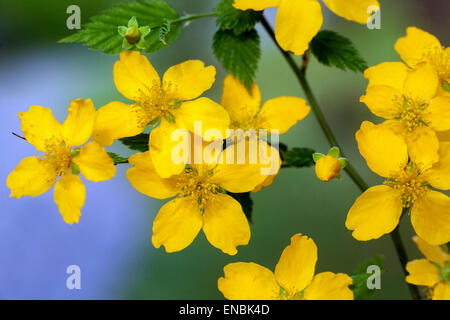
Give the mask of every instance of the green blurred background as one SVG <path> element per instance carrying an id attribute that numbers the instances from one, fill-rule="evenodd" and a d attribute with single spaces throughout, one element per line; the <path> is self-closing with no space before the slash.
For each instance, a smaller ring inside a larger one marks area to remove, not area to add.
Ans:
<path id="1" fill-rule="evenodd" d="M 241 261 L 254 261 L 273 270 L 282 251 L 293 234 L 302 233 L 312 237 L 318 246 L 317 272 L 328 271 L 349 273 L 365 260 L 380 254 L 384 255 L 387 272 L 382 279 L 382 289 L 375 294 L 374 299 L 406 299 L 410 298 L 398 260 L 389 236 L 368 242 L 357 242 L 344 225 L 347 212 L 360 192 L 345 173 L 342 180 L 323 184 L 315 178 L 314 169 L 283 169 L 272 185 L 253 195 L 254 205 L 251 241 L 248 246 L 240 247 L 237 256 L 227 256 L 209 244 L 203 234 L 199 235 L 191 246 L 179 253 L 166 254 L 163 249 L 156 250 L 150 243 L 152 222 L 162 202 L 150 199 L 136 192 L 127 207 L 128 211 L 115 213 L 138 216 L 139 227 L 121 242 L 132 238 L 141 240 L 127 246 L 127 268 L 105 282 L 101 292 L 89 297 L 101 299 L 111 297 L 129 299 L 223 299 L 217 288 L 217 279 L 223 274 L 222 269 L 227 263 Z M 42 59 L 58 61 L 61 66 L 67 66 L 68 72 L 41 72 L 32 76 L 37 87 L 44 92 L 38 101 L 31 102 L 58 109 L 64 115 L 70 99 L 81 97 L 91 97 L 97 107 L 114 100 L 126 101 L 114 87 L 111 68 L 118 57 L 105 55 L 77 44 L 58 44 L 57 40 L 73 33 L 66 28 L 66 8 L 72 4 L 80 5 L 83 23 L 89 22 L 89 18 L 119 1 L 30 0 L 10 1 L 0 0 L 0 75 L 6 66 L 20 66 L 24 63 L 40 65 Z M 324 28 L 333 30 L 352 39 L 370 66 L 385 61 L 396 61 L 400 60 L 393 47 L 396 39 L 404 35 L 408 26 L 417 26 L 437 36 L 445 46 L 449 43 L 449 23 L 450 2 L 446 0 L 381 0 L 382 30 L 373 30 L 337 17 L 324 6 Z M 330 124 L 349 159 L 370 184 L 377 184 L 381 180 L 369 171 L 357 149 L 354 135 L 363 120 L 378 121 L 359 100 L 365 89 L 366 82 L 361 73 L 345 72 L 320 65 L 312 58 L 307 75 Z M 225 74 L 212 53 L 211 44 L 216 27 L 214 19 L 208 18 L 193 22 L 183 29 L 179 38 L 166 49 L 147 56 L 160 74 L 173 65 L 189 59 L 200 59 L 218 69 L 216 84 L 205 95 L 220 102 L 222 82 Z M 258 27 L 262 42 L 263 53 L 256 80 L 261 89 L 263 100 L 283 95 L 304 96 L 302 90 L 285 62 L 262 28 Z M 330 148 L 312 113 L 279 140 L 289 146 L 309 147 L 324 153 Z M 180 14 L 211 12 L 219 1 L 203 0 L 168 0 Z M 411 259 L 421 256 L 410 239 L 413 233 L 408 217 L 401 222 L 401 231 Z M 0 84 L 0 92 L 12 84 L 19 88 L 25 80 L 20 73 L 14 73 Z M 29 105 L 12 105 L 3 98 L 2 111 L 25 111 Z M 88 195 L 93 201 L 104 202 L 105 209 L 114 214 L 115 207 L 108 206 L 108 199 Z M 123 175 L 128 166 L 120 166 L 119 184 L 129 187 Z M 92 242 L 101 241 L 103 234 L 101 229 L 89 235 Z M 126 150 L 117 142 L 110 150 L 125 154 Z M 265 14 L 273 24 L 276 10 L 268 9 Z M 21 130 L 3 123 L 2 131 Z M 23 87 L 17 94 L 27 95 L 28 87 Z M 15 164 L 7 163 L 2 170 L 11 170 Z M 58 85 L 62 82 L 67 84 L 62 91 Z M 46 96 L 51 97 L 53 105 L 49 105 Z M 2 190 L 2 200 L 8 195 Z M 3 296 L 8 298 L 8 293 L 3 291 Z"/>

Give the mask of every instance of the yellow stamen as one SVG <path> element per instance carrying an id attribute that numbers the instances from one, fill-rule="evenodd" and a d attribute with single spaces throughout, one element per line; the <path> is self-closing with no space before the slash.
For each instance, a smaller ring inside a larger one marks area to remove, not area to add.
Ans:
<path id="1" fill-rule="evenodd" d="M 406 208 L 412 206 L 417 199 L 421 197 L 427 190 L 427 184 L 420 175 L 419 169 L 412 162 L 401 171 L 384 182 L 386 185 L 390 186 L 401 193 L 403 206 Z"/>
<path id="2" fill-rule="evenodd" d="M 53 137 L 53 138 L 47 140 L 45 144 L 46 150 L 44 157 L 55 169 L 57 175 L 61 176 L 65 174 L 69 170 L 71 163 L 72 158 L 71 151 L 70 147 L 66 146 L 66 144 L 62 141 Z"/>

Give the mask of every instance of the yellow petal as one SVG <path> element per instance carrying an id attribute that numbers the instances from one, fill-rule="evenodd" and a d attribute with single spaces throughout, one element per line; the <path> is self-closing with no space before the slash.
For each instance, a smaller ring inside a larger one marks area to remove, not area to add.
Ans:
<path id="1" fill-rule="evenodd" d="M 48 191 L 52 186 L 57 178 L 55 170 L 47 161 L 36 157 L 28 157 L 23 159 L 15 169 L 8 175 L 7 184 L 11 191 L 11 197 L 19 198 L 22 196 L 29 196 L 36 197 Z"/>
<path id="2" fill-rule="evenodd" d="M 408 262 L 406 266 L 406 270 L 410 273 L 406 278 L 407 282 L 415 285 L 419 285 L 431 287 L 435 285 L 435 284 L 439 282 L 439 269 L 433 264 L 425 259 L 419 259 Z"/>
<path id="3" fill-rule="evenodd" d="M 88 180 L 95 182 L 105 181 L 113 178 L 116 172 L 116 168 L 113 161 L 111 157 L 107 154 L 105 149 L 95 142 L 90 142 L 82 147 L 78 156 L 72 159 L 72 161 L 79 166 L 80 171 L 84 177 Z"/>
<path id="4" fill-rule="evenodd" d="M 253 10 L 260 11 L 270 7 L 275 7 L 279 5 L 280 0 L 234 0 L 233 6 L 238 9 L 243 10 L 251 9 Z"/>
<path id="5" fill-rule="evenodd" d="M 450 285 L 447 283 L 443 282 L 439 282 L 436 286 L 433 291 L 433 295 L 432 300 L 450 300 Z"/>
<path id="6" fill-rule="evenodd" d="M 42 152 L 46 152 L 46 144 L 49 142 L 59 143 L 63 141 L 62 135 L 62 131 L 60 123 L 53 116 L 51 109 L 36 105 L 32 105 L 27 112 L 19 112 L 19 115 L 21 122 L 22 131 L 27 141 L 33 145 L 37 149 Z"/>
<path id="7" fill-rule="evenodd" d="M 445 261 L 447 261 L 447 253 L 439 246 L 433 246 L 429 244 L 424 240 L 417 236 L 414 236 L 413 239 L 421 253 L 430 261 L 437 263 L 441 266 L 444 266 Z"/>
<path id="8" fill-rule="evenodd" d="M 377 239 L 383 235 L 392 232 L 398 224 L 402 211 L 402 204 L 401 195 L 388 186 L 384 185 L 381 185 L 372 187 L 365 191 L 362 195 L 358 197 L 348 213 L 345 225 L 349 230 L 353 230 L 352 236 L 359 241 L 365 241 L 373 239 Z"/>
<path id="9" fill-rule="evenodd" d="M 428 104 L 431 100 L 436 94 L 440 83 L 435 68 L 427 64 L 420 64 L 413 70 L 409 71 L 408 75 L 405 80 L 404 87 L 404 94 L 406 98 L 412 100 L 417 103 L 420 104 L 424 103 Z"/>
<path id="10" fill-rule="evenodd" d="M 257 117 L 258 121 L 258 126 L 261 128 L 266 129 L 270 132 L 271 130 L 278 129 L 280 135 L 286 132 L 300 120 L 304 119 L 309 113 L 311 108 L 306 103 L 305 99 L 294 97 L 279 97 L 277 98 L 271 99 L 265 102 L 260 112 Z"/>
<path id="11" fill-rule="evenodd" d="M 218 278 L 218 288 L 227 300 L 274 300 L 279 298 L 280 288 L 272 271 L 255 263 L 248 263 L 238 262 L 236 263 L 230 263 L 224 267 L 224 277 Z"/>
<path id="12" fill-rule="evenodd" d="M 339 176 L 341 168 L 341 164 L 339 160 L 336 158 L 328 155 L 322 157 L 316 162 L 315 167 L 315 172 L 318 179 L 322 181 L 327 182 Z"/>
<path id="13" fill-rule="evenodd" d="M 275 30 L 275 36 L 280 46 L 287 51 L 291 51 L 296 55 L 302 55 L 308 48 L 310 42 L 320 29 L 323 22 L 322 10 L 320 4 L 317 0 L 298 0 L 294 1 L 290 0 L 281 0 L 278 9 Z"/>
<path id="14" fill-rule="evenodd" d="M 212 66 L 205 67 L 205 64 L 199 60 L 189 60 L 172 67 L 167 70 L 163 77 L 163 86 L 170 96 L 175 99 L 181 101 L 189 100 L 197 98 L 206 91 L 211 88 L 215 80 L 216 68 Z"/>
<path id="15" fill-rule="evenodd" d="M 127 170 L 126 176 L 135 189 L 148 196 L 159 199 L 164 199 L 172 197 L 177 194 L 177 190 L 176 185 L 177 181 L 176 177 L 165 179 L 162 178 L 157 174 L 150 156 L 150 152 L 141 153 L 137 153 L 129 158 L 129 162 L 133 167 Z"/>
<path id="16" fill-rule="evenodd" d="M 207 200 L 203 218 L 203 230 L 209 242 L 215 247 L 230 255 L 235 255 L 237 252 L 237 246 L 242 245 L 247 245 L 250 239 L 250 228 L 246 217 L 240 204 L 230 196 L 225 194 L 217 194 Z"/>
<path id="17" fill-rule="evenodd" d="M 86 191 L 85 186 L 78 175 L 70 174 L 71 173 L 65 175 L 55 184 L 54 193 L 54 200 L 57 205 L 62 216 L 65 222 L 69 224 L 78 223 L 81 215 L 81 209 L 84 204 L 86 195 Z"/>
<path id="18" fill-rule="evenodd" d="M 380 7 L 379 1 L 375 0 L 324 0 L 325 5 L 332 11 L 337 15 L 348 20 L 360 23 L 361 24 L 366 24 L 370 16 L 368 12 L 370 7 L 378 7 L 378 11 Z"/>
<path id="19" fill-rule="evenodd" d="M 374 66 L 373 66 L 365 70 L 364 77 L 369 80 L 369 86 L 385 86 L 393 88 L 400 92 L 403 90 L 404 83 L 408 73 L 408 67 L 404 63 L 398 62 L 385 62 Z"/>
<path id="20" fill-rule="evenodd" d="M 160 125 L 151 131 L 149 145 L 150 153 L 154 167 L 159 176 L 163 178 L 169 178 L 170 176 L 180 174 L 184 169 L 188 159 L 188 154 L 190 148 L 186 147 L 187 151 L 182 148 L 182 151 L 176 152 L 178 145 L 185 146 L 183 138 L 185 136 L 190 136 L 186 130 L 185 134 L 178 137 L 176 134 L 180 128 L 174 123 L 172 123 L 162 118 Z M 176 153 L 179 157 L 175 158 Z"/>
<path id="21" fill-rule="evenodd" d="M 406 134 L 406 140 L 408 147 L 408 152 L 412 161 L 419 166 L 420 169 L 425 170 L 430 168 L 434 164 L 439 161 L 439 141 L 436 135 L 435 131 L 428 127 L 421 126 L 414 129 L 414 130 Z"/>
<path id="22" fill-rule="evenodd" d="M 162 244 L 165 248 L 166 252 L 174 252 L 182 250 L 191 244 L 197 235 L 201 228 L 203 223 L 200 209 L 196 201 L 188 197 L 183 198 L 177 198 L 165 204 L 160 210 L 153 224 L 153 230 L 152 243 L 158 249 Z"/>
<path id="23" fill-rule="evenodd" d="M 315 275 L 310 285 L 305 289 L 304 294 L 304 299 L 309 300 L 353 300 L 354 297 L 353 292 L 349 287 L 353 282 L 352 278 L 351 278 L 346 274 L 340 273 L 336 274 L 331 272 L 325 272 Z"/>
<path id="24" fill-rule="evenodd" d="M 440 141 L 449 142 L 450 142 L 450 130 L 446 130 L 448 131 L 436 132 L 437 136 Z"/>
<path id="25" fill-rule="evenodd" d="M 221 104 L 229 113 L 232 123 L 241 124 L 248 122 L 256 115 L 259 110 L 261 103 L 261 94 L 258 85 L 255 83 L 252 84 L 251 95 L 242 83 L 231 75 L 227 75 L 223 84 L 223 90 Z"/>
<path id="26" fill-rule="evenodd" d="M 439 150 L 439 162 L 435 163 L 431 169 L 427 170 L 423 173 L 423 177 L 426 181 L 428 183 L 435 188 L 443 190 L 450 190 L 450 142 L 441 142 Z"/>
<path id="27" fill-rule="evenodd" d="M 260 140 L 258 144 L 259 150 L 259 160 L 263 159 L 263 165 L 262 163 L 261 173 L 267 177 L 257 186 L 251 192 L 258 192 L 264 187 L 270 186 L 273 182 L 276 176 L 277 176 L 282 165 L 282 160 L 279 153 L 279 150 L 270 145 L 266 141 Z"/>
<path id="28" fill-rule="evenodd" d="M 62 126 L 63 133 L 65 142 L 69 146 L 80 146 L 87 142 L 92 135 L 94 126 L 95 118 L 95 108 L 93 104 L 91 99 L 83 100 L 85 99 L 75 99 L 77 100 L 72 100 L 68 109 L 69 114 Z"/>
<path id="29" fill-rule="evenodd" d="M 226 139 L 226 129 L 229 128 L 230 123 L 230 119 L 227 111 L 220 105 L 208 98 L 203 97 L 192 101 L 184 102 L 175 114 L 177 125 L 182 128 L 184 128 L 202 137 L 206 140 L 212 141 L 203 134 L 208 130 L 217 130 L 223 136 L 219 140 Z M 196 121 L 199 129 L 195 130 Z"/>
<path id="30" fill-rule="evenodd" d="M 367 89 L 366 94 L 360 98 L 360 102 L 364 103 L 374 115 L 381 117 L 385 119 L 391 119 L 395 118 L 401 114 L 402 110 L 402 106 L 398 102 L 398 97 L 402 97 L 402 92 L 392 87 L 387 86 L 383 85 L 370 85 Z"/>
<path id="31" fill-rule="evenodd" d="M 411 221 L 417 235 L 423 239 L 431 245 L 441 245 L 450 241 L 450 198 L 442 193 L 430 190 L 420 197 L 414 204 L 411 211 Z"/>
<path id="32" fill-rule="evenodd" d="M 429 33 L 415 27 L 407 27 L 407 36 L 398 39 L 394 47 L 401 57 L 409 66 L 414 67 L 419 63 L 425 60 L 429 52 L 435 52 L 435 50 L 441 50 L 441 45 L 438 39 Z"/>
<path id="33" fill-rule="evenodd" d="M 297 234 L 291 237 L 291 243 L 284 250 L 275 269 L 275 277 L 282 288 L 286 290 L 289 295 L 294 295 L 304 289 L 310 283 L 313 278 L 315 270 L 315 266 L 317 261 L 317 247 L 312 239 L 300 234 Z"/>
<path id="34" fill-rule="evenodd" d="M 433 98 L 432 102 L 426 107 L 422 114 L 423 117 L 428 126 L 432 128 L 437 131 L 443 131 L 450 130 L 450 96 L 439 96 Z"/>
<path id="35" fill-rule="evenodd" d="M 141 116 L 141 109 L 133 105 L 127 105 L 121 102 L 112 102 L 98 109 L 97 109 L 93 135 L 93 140 L 104 146 L 109 146 L 117 139 L 134 136 L 141 133 L 144 129 L 144 126 L 140 123 Z"/>
<path id="36" fill-rule="evenodd" d="M 160 86 L 160 80 L 159 76 L 147 58 L 138 51 L 124 51 L 120 53 L 120 60 L 115 63 L 113 71 L 115 85 L 119 92 L 120 92 L 127 98 L 134 101 L 137 101 L 142 92 L 148 92 L 148 90 L 154 86 Z"/>
<path id="37" fill-rule="evenodd" d="M 382 177 L 390 177 L 396 172 L 404 168 L 408 161 L 407 145 L 404 139 L 392 132 L 387 126 L 379 125 L 375 125 L 367 121 L 364 121 L 361 126 L 360 130 L 356 134 L 356 139 L 358 143 L 359 150 L 361 154 L 365 159 L 370 169 Z"/>

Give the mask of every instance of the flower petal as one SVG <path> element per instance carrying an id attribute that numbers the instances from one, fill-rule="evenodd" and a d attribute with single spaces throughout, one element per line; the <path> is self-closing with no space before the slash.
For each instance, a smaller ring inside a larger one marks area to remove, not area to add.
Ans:
<path id="1" fill-rule="evenodd" d="M 68 173 L 61 177 L 59 181 L 55 184 L 54 193 L 54 200 L 57 205 L 62 216 L 65 222 L 69 224 L 78 223 L 81 215 L 81 209 L 85 202 L 86 191 L 85 186 L 78 175 Z"/>
<path id="2" fill-rule="evenodd" d="M 144 126 L 140 123 L 141 116 L 141 109 L 133 105 L 128 105 L 121 102 L 111 102 L 97 110 L 93 135 L 93 140 L 104 146 L 109 146 L 117 139 L 134 136 L 141 133 L 144 129 Z"/>
<path id="3" fill-rule="evenodd" d="M 447 283 L 443 282 L 439 282 L 436 286 L 433 291 L 433 295 L 432 300 L 450 300 L 450 285 Z"/>
<path id="4" fill-rule="evenodd" d="M 304 119 L 309 113 L 311 108 L 306 103 L 305 99 L 294 97 L 279 97 L 277 98 L 271 99 L 265 102 L 260 112 L 257 117 L 258 121 L 258 126 L 261 128 L 266 129 L 270 132 L 271 130 L 278 129 L 280 135 L 286 132 L 300 120 Z"/>
<path id="5" fill-rule="evenodd" d="M 212 140 L 210 139 L 206 139 L 205 132 L 209 130 L 216 130 L 221 133 L 222 137 L 220 138 L 215 137 L 216 139 L 221 140 L 226 138 L 226 129 L 229 128 L 230 120 L 228 112 L 220 105 L 208 98 L 203 97 L 192 101 L 184 102 L 175 114 L 177 125 L 182 128 L 184 128 L 202 137 L 206 140 Z M 197 126 L 198 130 L 196 130 L 195 122 L 197 122 Z"/>
<path id="6" fill-rule="evenodd" d="M 260 11 L 270 7 L 275 7 L 279 5 L 280 0 L 256 0 L 258 1 L 252 0 L 234 0 L 233 6 L 237 9 L 244 10 L 252 9 L 253 10 Z"/>
<path id="7" fill-rule="evenodd" d="M 82 147 L 78 156 L 72 159 L 72 161 L 79 166 L 80 171 L 84 177 L 88 180 L 95 182 L 105 181 L 113 178 L 116 172 L 116 168 L 113 161 L 111 157 L 107 154 L 105 149 L 95 142 L 90 142 Z"/>
<path id="8" fill-rule="evenodd" d="M 386 126 L 380 125 L 376 125 L 367 121 L 364 121 L 361 126 L 360 130 L 356 133 L 356 138 L 361 155 L 364 157 L 370 169 L 382 177 L 391 177 L 393 173 L 403 169 L 408 162 L 408 158 L 407 145 L 404 139 L 394 133 Z"/>
<path id="9" fill-rule="evenodd" d="M 406 277 L 406 281 L 411 284 L 432 287 L 440 281 L 439 276 L 439 269 L 432 263 L 425 259 L 419 259 L 408 262 L 406 266 L 406 270 L 410 273 Z"/>
<path id="10" fill-rule="evenodd" d="M 298 0 L 294 1 L 290 0 L 281 0 L 278 9 L 275 28 L 275 35 L 278 42 L 285 51 L 291 51 L 296 55 L 302 55 L 308 48 L 310 42 L 320 29 L 323 22 L 322 10 L 320 4 L 317 0 Z"/>
<path id="11" fill-rule="evenodd" d="M 217 194 L 207 200 L 203 217 L 203 230 L 209 242 L 215 247 L 230 255 L 235 255 L 237 252 L 237 246 L 242 245 L 247 245 L 250 239 L 250 228 L 246 217 L 239 202 L 238 202 L 230 196 L 225 194 Z"/>
<path id="12" fill-rule="evenodd" d="M 160 210 L 153 224 L 153 231 L 152 242 L 155 247 L 158 248 L 163 245 L 168 253 L 182 250 L 191 244 L 201 229 L 203 221 L 200 209 L 196 201 L 188 197 L 183 198 L 177 198 L 166 203 Z"/>
<path id="13" fill-rule="evenodd" d="M 442 193 L 430 190 L 416 200 L 411 211 L 411 221 L 417 235 L 423 239 L 431 245 L 441 245 L 450 241 L 450 198 Z"/>
<path id="14" fill-rule="evenodd" d="M 434 98 L 431 102 L 425 109 L 422 114 L 423 117 L 428 126 L 432 128 L 437 131 L 443 131 L 450 130 L 450 96 L 439 96 Z"/>
<path id="15" fill-rule="evenodd" d="M 304 292 L 304 299 L 309 300 L 353 300 L 354 298 L 353 291 L 349 287 L 353 282 L 352 278 L 351 278 L 346 274 L 340 273 L 336 274 L 331 272 L 323 272 L 316 275 L 313 279 L 310 285 L 308 285 Z"/>
<path id="16" fill-rule="evenodd" d="M 429 244 L 424 240 L 418 236 L 414 236 L 413 239 L 421 253 L 430 261 L 439 264 L 440 266 L 444 266 L 444 264 L 447 259 L 447 253 L 439 246 L 433 246 Z"/>
<path id="17" fill-rule="evenodd" d="M 80 146 L 87 142 L 92 135 L 94 127 L 95 117 L 95 113 L 96 111 L 91 99 L 77 99 L 71 101 L 68 111 L 69 112 L 68 116 L 62 125 L 63 134 L 65 142 L 69 146 Z"/>
<path id="18" fill-rule="evenodd" d="M 177 194 L 176 181 L 177 183 L 176 177 L 165 179 L 161 178 L 156 172 L 155 168 L 151 159 L 150 152 L 141 153 L 137 153 L 129 158 L 129 162 L 133 167 L 127 170 L 126 176 L 135 189 L 148 196 L 159 199 L 164 199 L 172 197 Z"/>
<path id="19" fill-rule="evenodd" d="M 405 137 L 408 147 L 408 152 L 411 159 L 421 170 L 425 170 L 430 168 L 431 166 L 439 161 L 439 141 L 435 132 L 430 128 L 425 126 L 416 127 L 413 131 L 407 133 Z"/>
<path id="20" fill-rule="evenodd" d="M 450 142 L 441 142 L 439 149 L 439 162 L 435 163 L 431 169 L 427 170 L 423 173 L 423 177 L 429 184 L 435 188 L 443 190 L 450 190 Z"/>
<path id="21" fill-rule="evenodd" d="M 440 82 L 437 74 L 435 68 L 430 65 L 426 64 L 422 64 L 415 66 L 417 67 L 409 72 L 405 80 L 403 93 L 404 92 L 404 96 L 418 104 L 428 104 L 437 93 Z"/>
<path id="22" fill-rule="evenodd" d="M 385 62 L 369 68 L 364 71 L 364 77 L 369 80 L 369 86 L 385 86 L 393 88 L 400 92 L 403 90 L 404 83 L 408 73 L 408 67 L 404 63 L 398 62 Z"/>
<path id="23" fill-rule="evenodd" d="M 231 75 L 227 75 L 223 84 L 223 90 L 221 104 L 229 113 L 232 123 L 236 123 L 239 124 L 249 122 L 257 113 L 261 105 L 261 94 L 258 85 L 255 83 L 252 84 L 251 93 L 250 95 L 248 91 L 244 85 L 237 79 Z"/>
<path id="24" fill-rule="evenodd" d="M 293 236 L 292 235 L 290 244 L 283 251 L 275 269 L 275 277 L 282 288 L 290 295 L 294 295 L 304 289 L 310 283 L 313 278 L 315 270 L 315 266 L 317 261 L 317 248 L 313 240 L 301 234 L 297 234 Z"/>
<path id="25" fill-rule="evenodd" d="M 362 195 L 358 197 L 348 213 L 345 225 L 349 230 L 353 230 L 352 236 L 359 241 L 365 241 L 373 239 L 377 239 L 383 235 L 392 232 L 398 224 L 402 211 L 402 202 L 400 194 L 394 191 L 391 187 L 384 185 L 381 185 L 372 187 L 365 191 Z"/>
<path id="26" fill-rule="evenodd" d="M 114 82 L 119 92 L 120 92 L 127 98 L 134 101 L 137 101 L 142 92 L 148 92 L 148 90 L 154 86 L 160 86 L 160 80 L 159 76 L 147 58 L 138 51 L 124 51 L 120 53 L 120 60 L 115 63 L 113 71 L 114 78 Z"/>
<path id="27" fill-rule="evenodd" d="M 397 102 L 397 98 L 402 96 L 402 92 L 392 87 L 383 85 L 369 85 L 367 89 L 366 94 L 360 98 L 360 102 L 364 103 L 373 114 L 377 116 L 381 117 L 385 119 L 391 119 L 395 118 L 401 114 L 402 110 L 401 106 Z"/>
<path id="28" fill-rule="evenodd" d="M 426 57 L 429 52 L 435 52 L 435 50 L 441 50 L 442 47 L 438 39 L 429 33 L 415 27 L 407 27 L 407 35 L 397 40 L 395 47 L 396 50 L 403 60 L 411 67 L 415 67 L 419 63 L 424 61 Z"/>
<path id="29" fill-rule="evenodd" d="M 42 159 L 35 157 L 26 157 L 19 164 L 7 177 L 7 185 L 11 190 L 11 197 L 19 198 L 22 196 L 29 196 L 36 197 L 48 191 L 54 183 L 57 177 L 55 170 L 50 164 L 50 163 Z"/>
<path id="30" fill-rule="evenodd" d="M 366 24 L 371 16 L 368 9 L 371 7 L 378 7 L 378 11 L 380 7 L 379 1 L 375 0 L 324 0 L 325 5 L 332 11 L 337 15 L 348 20 L 356 22 L 362 24 Z"/>
<path id="31" fill-rule="evenodd" d="M 196 98 L 212 87 L 215 80 L 216 70 L 214 66 L 205 67 L 205 64 L 199 60 L 189 60 L 172 67 L 167 70 L 163 77 L 163 87 L 172 98 L 181 101 L 191 100 Z"/>
<path id="32" fill-rule="evenodd" d="M 27 112 L 19 112 L 19 115 L 21 122 L 22 131 L 26 140 L 40 151 L 45 152 L 47 151 L 46 144 L 51 140 L 56 143 L 63 142 L 61 125 L 53 116 L 51 109 L 36 105 L 32 105 Z"/>
<path id="33" fill-rule="evenodd" d="M 224 267 L 224 277 L 218 278 L 218 288 L 227 300 L 272 300 L 279 299 L 280 288 L 272 271 L 255 263 L 250 263 L 238 262 L 236 263 L 230 263 Z"/>

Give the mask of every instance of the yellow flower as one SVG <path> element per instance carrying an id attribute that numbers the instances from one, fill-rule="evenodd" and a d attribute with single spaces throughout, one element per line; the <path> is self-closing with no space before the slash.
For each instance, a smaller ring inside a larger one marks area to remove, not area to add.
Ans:
<path id="1" fill-rule="evenodd" d="M 224 267 L 224 276 L 218 280 L 218 288 L 227 299 L 232 300 L 348 300 L 353 300 L 353 293 L 348 287 L 354 282 L 348 275 L 341 273 L 323 272 L 315 275 L 315 267 L 317 260 L 317 248 L 313 240 L 300 234 L 296 234 L 291 239 L 291 243 L 284 250 L 275 269 L 274 273 L 268 269 L 255 263 L 230 263 Z"/>
<path id="2" fill-rule="evenodd" d="M 407 282 L 415 285 L 426 286 L 428 289 L 430 298 L 434 300 L 450 300 L 450 255 L 439 246 L 432 246 L 422 239 L 416 236 L 412 238 L 426 259 L 417 259 L 410 262 L 406 265 L 406 270 L 410 273 L 406 278 Z"/>
<path id="3" fill-rule="evenodd" d="M 278 130 L 278 134 L 285 133 L 300 120 L 304 119 L 310 113 L 310 107 L 306 105 L 306 101 L 301 98 L 285 96 L 271 99 L 266 101 L 261 108 L 261 94 L 257 83 L 252 83 L 251 93 L 249 93 L 242 83 L 231 75 L 228 75 L 224 80 L 221 104 L 228 112 L 231 120 L 231 129 L 237 130 L 240 129 L 244 131 L 254 130 L 257 136 L 260 130 L 266 130 L 269 135 L 274 130 Z M 268 150 L 270 154 L 267 155 L 271 160 L 278 156 L 279 163 L 281 167 L 281 160 L 277 149 L 266 145 L 266 141 L 261 136 L 257 145 L 264 150 Z M 268 175 L 265 181 L 253 191 L 258 191 L 264 186 L 269 186 L 278 172 L 278 170 L 272 174 Z M 269 163 L 266 167 L 270 167 L 273 163 Z"/>
<path id="4" fill-rule="evenodd" d="M 242 164 L 228 164 L 232 161 L 217 161 L 221 158 L 213 156 L 210 162 L 202 161 L 198 164 L 191 164 L 186 166 L 182 173 L 168 178 L 161 178 L 156 172 L 155 166 L 149 152 L 135 154 L 129 158 L 129 162 L 133 167 L 127 171 L 127 178 L 136 190 L 150 197 L 161 199 L 176 197 L 161 208 L 153 224 L 152 244 L 158 249 L 162 244 L 168 253 L 182 250 L 190 245 L 202 228 L 207 238 L 212 245 L 226 253 L 232 255 L 237 254 L 237 245 L 247 245 L 250 238 L 250 229 L 245 215 L 239 203 L 224 192 L 242 193 L 250 191 L 263 181 L 265 177 L 260 174 L 261 166 L 257 164 L 251 164 L 247 161 Z M 203 145 L 202 155 L 204 156 L 207 145 Z M 226 156 L 223 152 L 219 155 Z"/>
<path id="5" fill-rule="evenodd" d="M 439 143 L 436 131 L 445 131 L 450 129 L 450 96 L 438 95 L 439 80 L 433 68 L 427 64 L 421 64 L 412 70 L 402 63 L 398 62 L 388 62 L 370 68 L 365 71 L 365 77 L 370 80 L 366 95 L 361 97 L 361 102 L 365 103 L 372 113 L 378 116 L 390 120 L 385 123 L 393 128 L 392 129 L 405 137 L 411 155 L 415 158 L 426 154 L 429 162 L 438 162 L 438 155 Z"/>
<path id="6" fill-rule="evenodd" d="M 403 208 L 410 208 L 411 222 L 417 234 L 432 245 L 439 245 L 450 241 L 450 198 L 442 193 L 432 190 L 432 187 L 437 189 L 450 190 L 450 142 L 441 142 L 439 150 L 440 161 L 433 164 L 428 163 L 426 152 L 416 154 L 414 159 L 408 152 L 408 148 L 404 139 L 392 131 L 386 125 L 376 125 L 365 121 L 356 135 L 360 152 L 365 159 L 370 169 L 382 177 L 386 178 L 384 184 L 372 187 L 367 190 L 355 201 L 348 214 L 345 227 L 353 231 L 353 237 L 361 241 L 376 239 L 392 231 L 398 224 Z"/>
<path id="7" fill-rule="evenodd" d="M 339 176 L 341 168 L 341 164 L 339 160 L 338 159 L 328 155 L 322 157 L 316 162 L 315 167 L 315 172 L 318 179 L 324 182 L 327 182 Z"/>
<path id="8" fill-rule="evenodd" d="M 153 67 L 145 56 L 136 51 L 125 51 L 120 54 L 120 60 L 114 64 L 114 79 L 117 89 L 127 98 L 136 102 L 135 104 L 127 105 L 121 102 L 112 102 L 102 107 L 97 111 L 97 115 L 93 139 L 104 146 L 111 145 L 115 139 L 134 136 L 142 132 L 147 125 L 160 123 L 158 127 L 152 130 L 149 143 L 152 159 L 155 164 L 158 174 L 165 178 L 178 174 L 183 170 L 185 164 L 174 164 L 171 160 L 171 152 L 177 142 L 172 140 L 172 133 L 179 128 L 185 128 L 193 131 L 195 121 L 202 121 L 203 132 L 212 128 L 221 130 L 225 138 L 225 131 L 229 124 L 229 117 L 226 111 L 218 104 L 207 98 L 201 98 L 183 103 L 183 101 L 195 99 L 211 87 L 215 80 L 215 70 L 214 66 L 205 67 L 204 63 L 198 60 L 190 60 L 169 68 L 164 75 L 162 81 Z"/>
<path id="9" fill-rule="evenodd" d="M 19 164 L 9 175 L 7 179 L 7 185 L 11 190 L 11 197 L 19 198 L 23 196 L 38 196 L 48 191 L 59 177 L 59 181 L 55 183 L 54 194 L 54 199 L 65 222 L 69 224 L 78 223 L 85 200 L 85 187 L 78 174 L 80 172 L 86 179 L 96 182 L 108 180 L 114 176 L 116 171 L 113 161 L 102 147 L 95 142 L 86 143 L 92 135 L 95 118 L 95 109 L 91 100 L 77 99 L 71 102 L 68 117 L 62 125 L 55 119 L 50 109 L 37 105 L 31 106 L 28 112 L 20 112 L 19 115 L 24 136 L 28 142 L 35 146 L 37 150 L 45 154 L 41 157 L 34 156 L 23 159 Z M 86 144 L 82 147 L 76 147 Z"/>
<path id="10" fill-rule="evenodd" d="M 275 29 L 275 35 L 278 42 L 283 49 L 287 51 L 291 51 L 297 55 L 302 55 L 308 48 L 310 42 L 320 29 L 323 22 L 323 18 L 321 6 L 318 0 L 234 0 L 234 7 L 241 10 L 253 9 L 254 10 L 263 10 L 270 7 L 278 7 Z M 379 7 L 379 2 L 376 0 L 324 0 L 325 5 L 336 14 L 348 20 L 357 22 L 363 24 L 367 23 L 370 16 L 367 12 L 369 7 L 374 6 Z"/>

